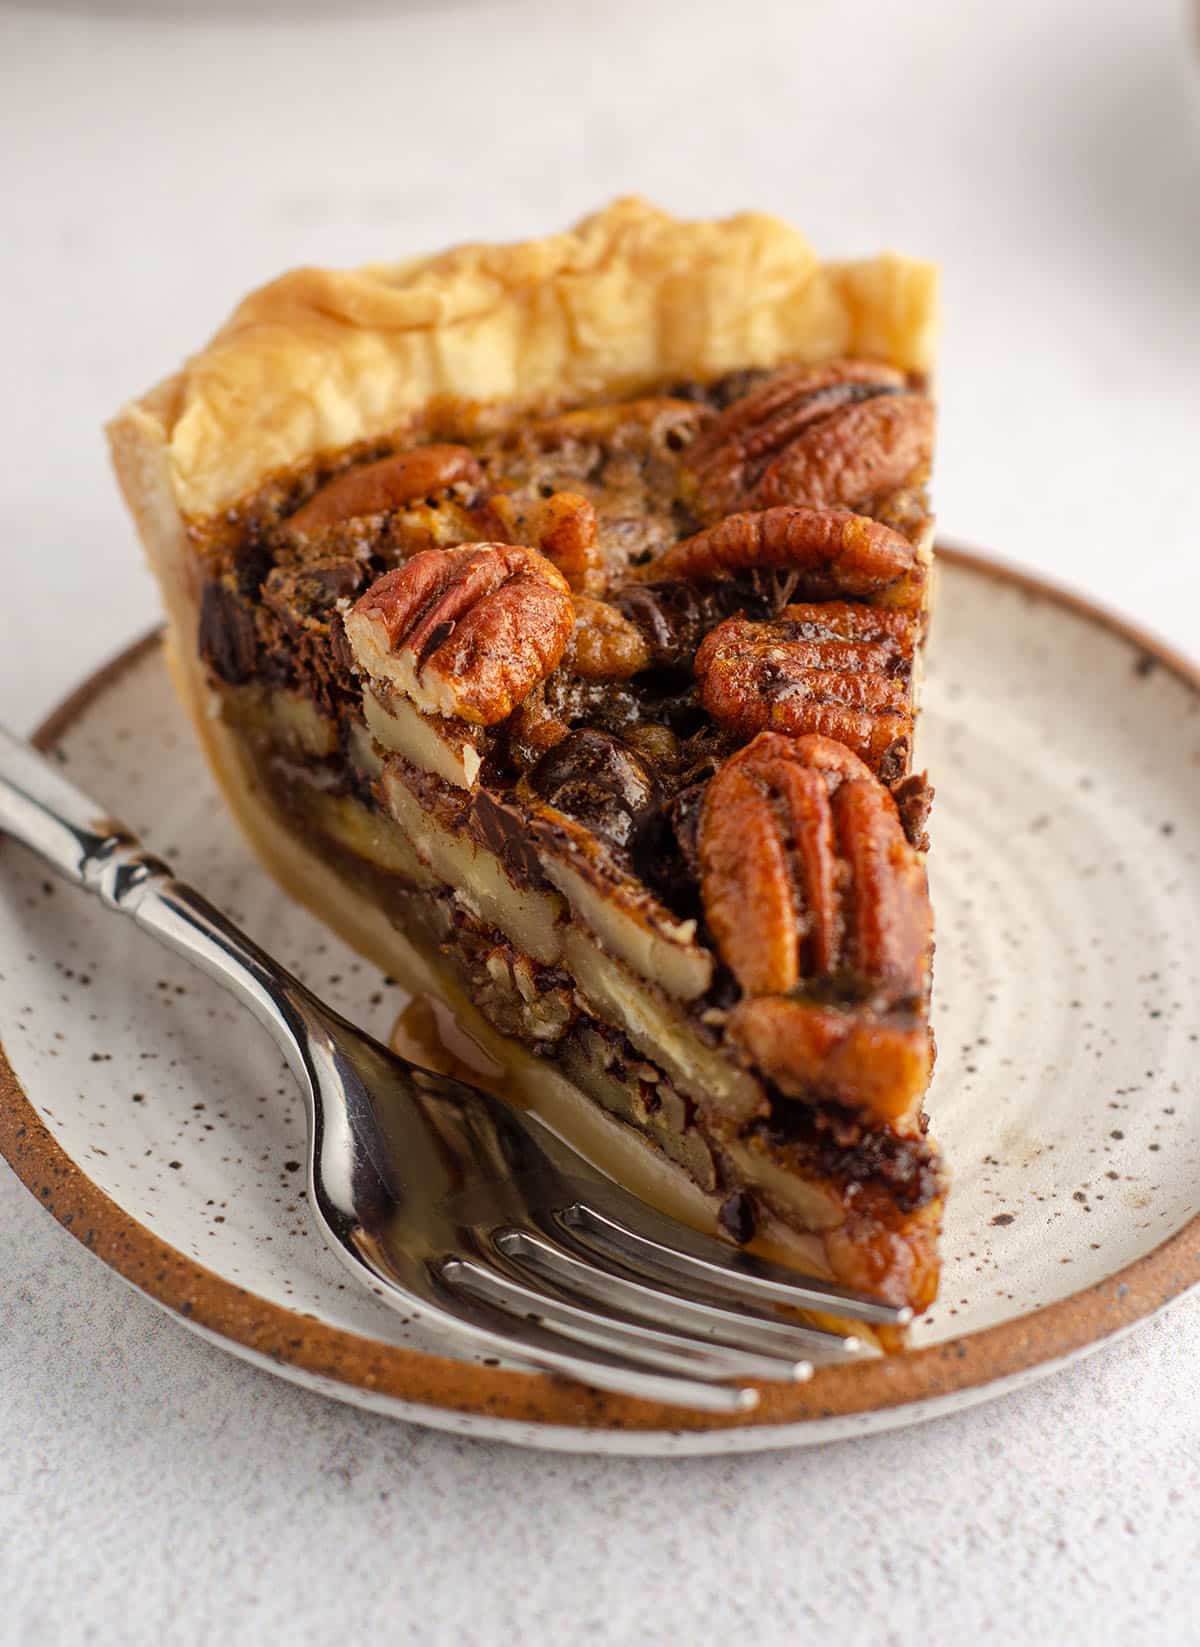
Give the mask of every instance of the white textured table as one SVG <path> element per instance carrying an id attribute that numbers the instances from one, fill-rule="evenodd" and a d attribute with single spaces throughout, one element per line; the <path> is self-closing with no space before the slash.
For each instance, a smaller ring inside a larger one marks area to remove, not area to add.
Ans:
<path id="1" fill-rule="evenodd" d="M 695 213 L 757 203 L 793 216 L 829 252 L 865 252 L 890 242 L 945 262 L 947 314 L 939 500 L 944 529 L 1085 588 L 1195 653 L 1200 607 L 1195 457 L 1200 446 L 1200 92 L 1186 69 L 1181 10 L 1166 4 L 806 5 L 622 3 L 585 7 L 432 3 L 328 22 L 99 20 L 55 11 L 0 16 L 0 172 L 3 176 L 0 702 L 5 719 L 26 729 L 82 674 L 151 621 L 157 608 L 106 471 L 97 425 L 214 326 L 242 289 L 290 264 L 396 255 L 468 235 L 535 233 L 632 187 Z M 1200 1642 L 1200 1299 L 1192 1298 L 1090 1361 L 1019 1396 L 924 1428 L 807 1453 L 672 1463 L 538 1456 L 406 1428 L 322 1401 L 247 1368 L 185 1334 L 93 1261 L 0 1170 L 0 1643 L 399 1640 L 425 1644 L 979 1641 Z"/>

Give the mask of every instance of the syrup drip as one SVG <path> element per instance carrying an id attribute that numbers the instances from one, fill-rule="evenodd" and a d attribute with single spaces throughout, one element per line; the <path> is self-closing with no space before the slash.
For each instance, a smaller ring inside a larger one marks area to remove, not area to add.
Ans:
<path id="1" fill-rule="evenodd" d="M 435 1072 L 475 1085 L 502 1097 L 506 1072 L 503 1065 L 491 1057 L 466 1031 L 444 1002 L 428 994 L 421 993 L 412 997 L 397 1017 L 388 1038 L 388 1045 L 400 1056 Z"/>

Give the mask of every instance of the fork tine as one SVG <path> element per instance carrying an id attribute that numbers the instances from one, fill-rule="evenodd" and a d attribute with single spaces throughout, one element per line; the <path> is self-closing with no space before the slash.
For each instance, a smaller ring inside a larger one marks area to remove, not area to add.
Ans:
<path id="1" fill-rule="evenodd" d="M 718 1414 L 734 1415 L 752 1410 L 759 1403 L 756 1389 L 649 1370 L 641 1360 L 595 1348 L 586 1353 L 573 1353 L 562 1336 L 529 1319 L 517 1319 L 466 1290 L 454 1290 L 452 1265 L 463 1261 L 449 1258 L 427 1264 L 427 1274 L 440 1300 L 424 1294 L 418 1301 L 398 1280 L 377 1246 L 371 1243 L 356 1243 L 353 1259 L 346 1248 L 345 1262 L 364 1265 L 381 1285 L 376 1290 L 383 1303 L 407 1314 L 415 1309 L 444 1332 L 476 1351 L 482 1350 L 573 1381 L 626 1396 Z"/>
<path id="2" fill-rule="evenodd" d="M 905 1325 L 913 1318 L 908 1306 L 895 1306 L 828 1281 L 808 1277 L 702 1235 L 622 1196 L 619 1216 L 582 1200 L 570 1204 L 554 1214 L 557 1223 L 592 1251 L 599 1250 L 633 1271 L 651 1270 L 671 1284 L 689 1282 L 710 1297 L 715 1287 L 724 1299 L 748 1299 L 831 1313 L 872 1324 Z M 589 1187 L 589 1197 L 604 1201 L 604 1186 Z"/>
<path id="3" fill-rule="evenodd" d="M 758 1403 L 758 1390 L 657 1372 L 623 1358 L 594 1349 L 584 1354 L 573 1353 L 561 1336 L 528 1319 L 516 1323 L 496 1307 L 464 1290 L 450 1295 L 451 1309 L 435 1309 L 434 1318 L 456 1333 L 464 1333 L 469 1341 L 545 1372 L 562 1376 L 592 1387 L 642 1399 L 725 1415 L 750 1412 Z M 434 1269 L 448 1292 L 448 1279 Z"/>
<path id="4" fill-rule="evenodd" d="M 588 1345 L 591 1349 L 660 1371 L 703 1381 L 752 1378 L 796 1382 L 812 1376 L 810 1363 L 743 1351 L 626 1320 L 597 1307 L 571 1303 L 474 1260 L 453 1257 L 440 1263 L 440 1277 L 456 1292 L 462 1292 L 521 1322 L 522 1332 L 531 1321 L 551 1333 Z"/>
<path id="5" fill-rule="evenodd" d="M 862 1347 L 858 1339 L 772 1317 L 746 1306 L 735 1307 L 697 1299 L 622 1271 L 602 1267 L 593 1257 L 585 1261 L 541 1233 L 515 1227 L 495 1232 L 492 1243 L 506 1259 L 584 1302 L 606 1306 L 682 1332 L 791 1361 L 819 1352 L 853 1356 Z"/>
<path id="6" fill-rule="evenodd" d="M 758 1404 L 758 1391 L 734 1384 L 712 1383 L 653 1371 L 594 1349 L 578 1355 L 566 1348 L 563 1338 L 528 1321 L 521 1322 L 519 1337 L 514 1335 L 512 1320 L 463 1294 L 454 1299 L 456 1313 L 434 1312 L 434 1318 L 452 1331 L 464 1334 L 467 1342 L 535 1369 L 616 1394 L 721 1415 L 750 1413 Z M 465 1313 L 474 1307 L 474 1317 Z"/>

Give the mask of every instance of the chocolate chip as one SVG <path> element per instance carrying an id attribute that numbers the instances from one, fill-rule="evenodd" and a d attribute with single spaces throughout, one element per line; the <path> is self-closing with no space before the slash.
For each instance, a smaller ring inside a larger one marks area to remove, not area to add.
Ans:
<path id="1" fill-rule="evenodd" d="M 713 979 L 709 989 L 704 998 L 707 1005 L 726 1011 L 731 1009 L 742 998 L 742 990 L 731 970 L 721 962 L 714 967 Z"/>
<path id="2" fill-rule="evenodd" d="M 699 404 L 705 404 L 709 397 L 709 387 L 693 380 L 688 380 L 672 384 L 666 389 L 665 393 L 669 398 Z"/>
<path id="3" fill-rule="evenodd" d="M 771 1088 L 771 1117 L 751 1124 L 750 1133 L 762 1134 L 770 1149 L 787 1152 L 795 1167 L 811 1175 L 832 1178 L 841 1183 L 880 1182 L 903 1212 L 914 1211 L 945 1191 L 937 1152 L 925 1138 L 896 1134 L 887 1127 L 868 1127 L 858 1114 L 834 1103 L 793 1101 Z"/>
<path id="4" fill-rule="evenodd" d="M 359 594 L 367 581 L 368 569 L 363 560 L 343 559 L 313 562 L 299 566 L 274 568 L 266 578 L 263 591 L 264 600 L 283 617 L 297 624 L 311 618 L 326 619 L 340 599 L 350 599 Z"/>
<path id="5" fill-rule="evenodd" d="M 665 809 L 679 850 L 690 873 L 696 877 L 699 873 L 698 833 L 700 809 L 707 786 L 705 783 L 695 783 L 678 792 Z"/>
<path id="6" fill-rule="evenodd" d="M 331 616 L 329 622 L 329 632 L 330 650 L 335 667 L 341 676 L 349 683 L 354 681 L 355 662 L 345 630 L 342 614 L 335 611 Z"/>
<path id="7" fill-rule="evenodd" d="M 707 394 L 710 401 L 719 410 L 723 410 L 755 389 L 770 375 L 767 370 L 759 368 L 743 368 L 729 373 L 708 386 Z"/>
<path id="8" fill-rule="evenodd" d="M 696 783 L 686 787 L 643 820 L 631 845 L 634 865 L 640 877 L 676 915 L 684 919 L 698 917 L 700 913 L 698 837 L 699 812 L 706 784 Z"/>

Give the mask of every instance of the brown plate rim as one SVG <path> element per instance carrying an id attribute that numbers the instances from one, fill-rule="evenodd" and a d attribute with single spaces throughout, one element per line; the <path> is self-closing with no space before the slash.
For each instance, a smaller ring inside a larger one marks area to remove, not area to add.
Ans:
<path id="1" fill-rule="evenodd" d="M 310 1319 L 238 1286 L 188 1258 L 143 1226 L 89 1179 L 44 1126 L 0 1046 L 0 1152 L 33 1195 L 85 1246 L 121 1276 L 176 1316 L 239 1349 L 311 1377 L 380 1399 L 538 1426 L 634 1432 L 689 1431 L 803 1424 L 931 1402 L 1010 1379 L 1089 1347 L 1146 1317 L 1200 1281 L 1200 1211 L 1164 1242 L 1103 1281 L 1016 1319 L 932 1346 L 886 1357 L 821 1368 L 806 1385 L 761 1385 L 759 1406 L 746 1416 L 718 1417 L 590 1390 L 554 1377 L 462 1362 L 381 1342 Z M 1098 625 L 1162 665 L 1200 697 L 1200 668 L 1153 636 L 1087 598 L 988 554 L 939 543 L 940 558 L 967 571 L 1022 588 Z M 160 641 L 157 630 L 137 641 L 82 683 L 40 726 L 32 742 L 49 749 L 105 689 Z"/>

